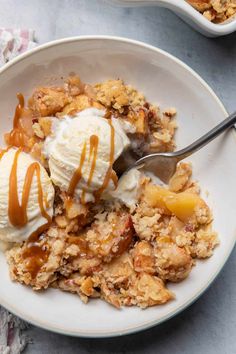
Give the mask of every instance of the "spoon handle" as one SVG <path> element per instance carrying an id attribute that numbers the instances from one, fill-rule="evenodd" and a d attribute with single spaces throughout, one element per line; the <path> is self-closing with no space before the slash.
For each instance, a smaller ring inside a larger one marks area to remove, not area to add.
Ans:
<path id="1" fill-rule="evenodd" d="M 175 152 L 174 154 L 178 161 L 179 161 L 189 156 L 200 149 L 211 141 L 226 130 L 227 129 L 231 127 L 235 124 L 236 124 L 236 111 L 229 116 L 229 117 L 224 120 L 211 130 L 204 135 L 188 146 L 187 147 Z"/>

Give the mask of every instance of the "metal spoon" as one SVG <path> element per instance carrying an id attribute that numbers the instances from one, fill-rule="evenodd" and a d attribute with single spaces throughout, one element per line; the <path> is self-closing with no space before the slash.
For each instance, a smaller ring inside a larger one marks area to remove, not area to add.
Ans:
<path id="1" fill-rule="evenodd" d="M 175 172 L 176 168 L 178 162 L 184 159 L 200 149 L 226 130 L 231 127 L 236 123 L 236 112 L 235 112 L 207 133 L 197 140 L 185 148 L 175 152 L 157 153 L 153 153 L 145 156 L 135 161 L 134 157 L 131 153 L 127 155 L 127 154 L 121 157 L 115 162 L 114 169 L 118 174 L 124 173 L 133 168 L 137 168 L 139 169 L 143 168 L 146 170 L 151 171 L 163 182 L 167 184 Z"/>

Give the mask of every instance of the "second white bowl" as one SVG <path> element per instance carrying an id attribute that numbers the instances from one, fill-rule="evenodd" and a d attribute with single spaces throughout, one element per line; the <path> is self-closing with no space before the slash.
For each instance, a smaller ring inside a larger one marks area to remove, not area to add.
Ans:
<path id="1" fill-rule="evenodd" d="M 158 6 L 167 8 L 173 11 L 186 22 L 195 29 L 206 36 L 210 37 L 214 37 L 226 35 L 236 31 L 236 16 L 234 16 L 222 23 L 218 24 L 213 23 L 208 20 L 200 13 L 196 10 L 184 0 L 107 0 L 107 2 L 129 7 L 142 6 Z"/>

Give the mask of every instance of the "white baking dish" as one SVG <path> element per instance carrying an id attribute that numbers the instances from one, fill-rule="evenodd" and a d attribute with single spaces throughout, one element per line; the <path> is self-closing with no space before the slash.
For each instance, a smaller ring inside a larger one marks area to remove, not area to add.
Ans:
<path id="1" fill-rule="evenodd" d="M 153 7 L 154 5 L 167 8 L 173 11 L 186 22 L 190 25 L 195 29 L 205 35 L 209 37 L 214 37 L 226 35 L 235 31 L 236 31 L 236 16 L 232 17 L 223 23 L 219 24 L 215 24 L 206 19 L 204 16 L 197 11 L 190 5 L 184 0 L 106 0 L 115 4 L 119 4 L 125 6 L 144 6 L 148 5 Z"/>

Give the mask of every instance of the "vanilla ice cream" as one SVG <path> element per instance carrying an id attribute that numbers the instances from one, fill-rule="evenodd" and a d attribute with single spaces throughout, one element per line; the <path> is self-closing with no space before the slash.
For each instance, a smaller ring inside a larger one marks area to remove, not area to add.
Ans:
<path id="1" fill-rule="evenodd" d="M 106 190 L 114 190 L 116 187 L 116 176 L 111 166 L 114 162 L 131 143 L 118 120 L 114 118 L 105 119 L 105 111 L 93 108 L 89 108 L 79 113 L 73 117 L 66 116 L 60 120 L 55 119 L 53 125 L 53 134 L 47 138 L 44 147 L 45 154 L 48 158 L 52 182 L 62 190 L 66 191 L 75 198 L 80 198 L 87 202 L 95 200 L 96 193 L 102 193 Z"/>
<path id="2" fill-rule="evenodd" d="M 111 197 L 118 199 L 124 203 L 127 207 L 131 208 L 135 206 L 138 201 L 139 196 L 140 192 L 140 183 L 141 177 L 142 175 L 140 171 L 134 168 L 123 174 L 119 180 L 116 190 L 110 192 L 106 195 L 106 199 L 109 199 Z"/>
<path id="3" fill-rule="evenodd" d="M 20 242 L 25 240 L 44 225 L 47 224 L 53 213 L 54 189 L 50 179 L 45 169 L 29 155 L 18 149 L 12 148 L 1 155 L 0 162 L 0 242 Z"/>

